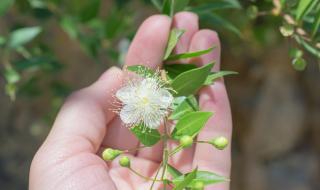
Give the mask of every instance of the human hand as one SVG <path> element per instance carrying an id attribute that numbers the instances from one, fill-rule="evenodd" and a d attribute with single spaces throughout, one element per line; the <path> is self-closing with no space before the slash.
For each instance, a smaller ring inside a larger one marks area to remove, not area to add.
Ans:
<path id="1" fill-rule="evenodd" d="M 120 167 L 116 161 L 108 164 L 100 157 L 101 151 L 107 147 L 123 150 L 131 149 L 139 146 L 139 142 L 130 131 L 121 124 L 121 120 L 112 111 L 113 93 L 121 87 L 124 74 L 120 69 L 112 68 L 107 71 L 92 85 L 72 94 L 67 100 L 58 115 L 49 135 L 33 159 L 30 171 L 30 177 L 29 190 L 66 189 L 86 190 L 91 189 L 127 190 L 132 189 L 150 189 L 151 182 L 138 177 L 126 168 Z M 184 12 L 174 15 L 173 24 L 169 17 L 159 15 L 150 17 L 142 24 L 131 45 L 126 60 L 126 65 L 143 64 L 154 69 L 161 66 L 171 26 L 186 30 L 176 48 L 177 53 L 207 49 L 213 45 L 217 48 L 211 53 L 191 61 L 200 65 L 208 63 L 213 60 L 218 61 L 214 69 L 218 70 L 220 66 L 220 44 L 217 34 L 210 30 L 199 30 L 197 16 L 191 13 Z M 211 86 L 203 88 L 199 93 L 201 109 L 214 112 L 215 116 L 210 119 L 205 127 L 197 137 L 201 140 L 206 140 L 215 136 L 225 136 L 230 140 L 232 127 L 231 116 L 228 99 L 224 84 L 222 80 Z M 196 166 L 200 169 L 212 171 L 226 177 L 230 176 L 230 146 L 222 151 L 215 150 L 206 144 L 198 144 L 175 155 L 170 159 L 169 163 L 184 172 L 189 171 Z M 130 154 L 132 166 L 142 174 L 153 177 L 162 159 L 162 144 L 158 142 L 156 146 L 139 150 Z M 229 190 L 229 183 L 222 183 L 208 187 L 207 189 Z M 168 146 L 172 148 L 177 145 L 171 141 Z M 159 189 L 161 184 L 156 183 L 155 189 Z M 191 60 L 183 60 L 182 63 L 186 63 Z"/>

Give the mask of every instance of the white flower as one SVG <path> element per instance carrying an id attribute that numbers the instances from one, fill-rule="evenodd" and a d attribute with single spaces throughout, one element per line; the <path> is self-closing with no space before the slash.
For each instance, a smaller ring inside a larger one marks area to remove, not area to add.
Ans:
<path id="1" fill-rule="evenodd" d="M 162 85 L 160 80 L 154 77 L 155 78 L 147 78 L 140 80 L 132 81 L 122 88 L 117 91 L 116 96 L 123 104 L 123 106 L 120 112 L 120 118 L 125 124 L 129 126 L 133 126 L 141 124 L 149 128 L 155 129 L 159 127 L 164 118 L 168 113 L 169 107 L 172 105 L 173 97 L 169 91 Z"/>

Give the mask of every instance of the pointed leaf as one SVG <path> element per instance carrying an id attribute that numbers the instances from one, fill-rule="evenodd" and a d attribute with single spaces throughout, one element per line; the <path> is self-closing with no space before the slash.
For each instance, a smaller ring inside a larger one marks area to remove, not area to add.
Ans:
<path id="1" fill-rule="evenodd" d="M 315 22 L 313 24 L 313 29 L 312 36 L 315 37 L 318 32 L 320 25 L 320 10 L 319 10 L 315 17 Z"/>
<path id="2" fill-rule="evenodd" d="M 240 37 L 242 36 L 242 35 L 239 29 L 230 22 L 227 20 L 216 14 L 212 13 L 206 13 L 198 15 L 200 16 L 200 20 L 202 20 L 209 24 L 213 24 L 212 25 L 221 27 L 226 29 L 234 33 Z"/>
<path id="3" fill-rule="evenodd" d="M 190 52 L 174 55 L 169 56 L 166 60 L 167 61 L 173 61 L 183 59 L 198 57 L 209 53 L 216 47 L 211 47 L 211 48 L 204 50 L 202 50 L 194 52 Z"/>
<path id="4" fill-rule="evenodd" d="M 310 53 L 317 57 L 318 58 L 320 58 L 320 50 L 317 49 L 308 43 L 303 39 L 300 37 L 296 35 L 294 36 L 295 40 L 299 43 L 298 44 L 302 45 L 305 49 L 306 50 Z"/>
<path id="5" fill-rule="evenodd" d="M 175 13 L 182 11 L 186 10 L 185 9 L 188 5 L 190 1 L 191 0 L 175 0 L 175 2 L 174 9 Z"/>
<path id="6" fill-rule="evenodd" d="M 187 187 L 192 187 L 193 184 L 197 182 L 202 182 L 206 185 L 214 184 L 226 181 L 227 179 L 224 177 L 208 171 L 197 171 L 196 173 L 196 177 L 191 181 Z M 185 176 L 186 175 L 182 175 L 178 177 L 173 179 L 173 183 L 175 184 L 179 184 L 184 180 Z"/>
<path id="7" fill-rule="evenodd" d="M 296 15 L 296 20 L 301 20 L 305 14 L 307 14 L 310 10 L 317 2 L 319 0 L 300 0 L 297 8 Z"/>
<path id="8" fill-rule="evenodd" d="M 162 9 L 162 13 L 171 17 L 173 16 L 174 12 L 174 1 L 176 0 L 164 0 Z"/>
<path id="9" fill-rule="evenodd" d="M 198 103 L 195 97 L 194 96 L 190 96 L 182 101 L 172 112 L 169 118 L 171 120 L 177 120 L 184 116 L 185 115 L 191 112 L 197 111 L 199 110 Z"/>
<path id="10" fill-rule="evenodd" d="M 10 7 L 14 4 L 15 0 L 1 0 L 0 3 L 0 16 L 4 15 Z"/>
<path id="11" fill-rule="evenodd" d="M 176 184 L 176 187 L 172 190 L 182 190 L 189 185 L 196 176 L 197 170 L 197 168 L 190 173 L 186 175 L 183 179 L 183 180 Z"/>
<path id="12" fill-rule="evenodd" d="M 34 27 L 30 27 L 22 28 L 16 30 L 11 33 L 9 40 L 9 47 L 12 48 L 16 48 L 20 46 L 24 45 L 29 42 L 33 40 L 42 30 L 41 27 L 37 27 L 38 26 Z"/>
<path id="13" fill-rule="evenodd" d="M 229 9 L 240 9 L 242 8 L 240 4 L 237 0 L 225 0 L 221 1 L 215 1 L 203 4 L 200 5 L 192 8 L 189 10 L 197 13 L 206 12 L 211 12 L 216 10 Z"/>
<path id="14" fill-rule="evenodd" d="M 208 120 L 213 114 L 212 112 L 203 112 L 197 111 L 199 112 L 193 112 L 189 113 L 184 116 L 179 120 L 178 121 L 173 132 L 172 131 L 172 136 L 174 139 L 178 139 L 182 136 L 186 135 L 191 136 L 196 136 L 205 125 Z"/>
<path id="15" fill-rule="evenodd" d="M 167 167 L 168 172 L 170 173 L 173 178 L 176 178 L 184 174 L 182 174 L 182 173 L 172 166 L 173 165 L 168 164 Z"/>
<path id="16" fill-rule="evenodd" d="M 207 64 L 205 66 L 187 71 L 182 73 L 175 78 L 172 82 L 171 85 L 172 87 L 176 92 L 175 96 L 187 96 L 195 94 L 202 86 L 203 85 L 213 66 L 213 64 Z"/>
<path id="17" fill-rule="evenodd" d="M 192 64 L 164 64 L 164 69 L 167 71 L 167 75 L 169 76 L 169 78 L 173 80 L 174 79 L 179 75 L 184 72 L 194 69 L 198 68 L 197 67 L 196 65 Z"/>
<path id="18" fill-rule="evenodd" d="M 216 80 L 220 78 L 225 76 L 230 75 L 238 74 L 237 72 L 231 71 L 218 71 L 220 72 L 216 72 L 209 75 L 206 80 L 204 84 L 205 85 L 210 85 L 214 83 L 215 81 Z"/>
<path id="19" fill-rule="evenodd" d="M 147 127 L 142 126 L 138 125 L 140 126 L 136 126 L 130 129 L 135 135 L 139 140 L 140 142 L 146 146 L 152 146 L 158 142 L 161 138 L 161 136 L 158 130 L 146 128 Z"/>
<path id="20" fill-rule="evenodd" d="M 2 36 L 0 36 L 0 47 L 5 44 L 7 40 L 5 40 L 7 39 Z"/>
<path id="21" fill-rule="evenodd" d="M 6 68 L 4 74 L 4 76 L 7 82 L 11 84 L 16 83 L 20 80 L 21 76 L 19 74 L 15 69 L 11 68 Z"/>
<path id="22" fill-rule="evenodd" d="M 172 29 L 170 33 L 167 47 L 165 53 L 164 60 L 166 60 L 170 55 L 178 42 L 180 38 L 184 33 L 186 31 L 178 29 L 174 28 L 175 29 Z"/>
<path id="23" fill-rule="evenodd" d="M 89 0 L 91 1 L 87 1 L 84 5 L 81 9 L 80 13 L 79 14 L 81 21 L 85 22 L 90 20 L 97 16 L 97 15 L 99 12 L 100 7 L 101 3 L 101 0 Z"/>
<path id="24" fill-rule="evenodd" d="M 157 10 L 161 12 L 162 10 L 162 6 L 160 0 L 151 0 L 151 1 L 153 4 L 157 9 Z"/>

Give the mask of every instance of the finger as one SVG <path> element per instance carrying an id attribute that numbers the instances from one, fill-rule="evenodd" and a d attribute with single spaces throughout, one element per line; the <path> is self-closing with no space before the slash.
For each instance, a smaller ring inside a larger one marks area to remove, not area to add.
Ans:
<path id="1" fill-rule="evenodd" d="M 143 22 L 138 31 L 129 49 L 126 57 L 126 61 L 125 66 L 136 65 L 144 65 L 151 68 L 156 68 L 161 67 L 163 57 L 166 45 L 170 30 L 171 22 L 170 18 L 166 16 L 160 15 L 156 15 L 150 17 Z M 114 146 L 115 142 L 120 142 L 117 144 L 117 148 L 122 149 L 127 149 L 138 146 L 138 140 L 132 137 L 132 133 L 126 128 L 124 128 L 122 124 L 120 126 L 119 123 L 120 119 L 116 119 L 110 123 L 111 131 L 107 134 L 106 139 L 104 144 L 108 146 Z M 162 147 L 157 147 L 154 149 L 148 149 L 140 151 L 138 156 L 139 156 L 153 160 L 158 160 L 159 158 L 157 154 L 152 154 L 153 151 L 160 152 L 162 151 Z M 121 134 L 121 141 L 119 138 L 118 134 Z"/>
<path id="2" fill-rule="evenodd" d="M 142 178 L 131 171 L 127 168 L 121 167 L 119 164 L 119 159 L 122 157 L 120 156 L 114 160 L 110 163 L 110 168 L 109 172 L 118 189 L 150 189 L 151 184 L 152 183 L 147 180 Z M 126 154 L 124 154 L 130 158 L 130 168 L 131 168 L 140 174 L 147 177 L 152 178 L 155 174 L 159 166 L 159 163 L 156 163 L 146 159 L 135 157 L 131 155 Z"/>
<path id="3" fill-rule="evenodd" d="M 174 16 L 173 25 L 172 27 L 184 30 L 185 32 L 181 37 L 175 49 L 175 53 L 179 54 L 180 53 L 184 53 L 188 51 L 193 35 L 199 30 L 198 17 L 196 14 L 189 12 L 181 12 L 179 13 L 178 13 Z M 194 146 L 184 150 L 177 153 L 169 159 L 170 164 L 181 171 L 182 172 L 187 172 L 191 169 L 194 151 Z M 173 141 L 169 141 L 168 144 L 169 150 L 174 150 L 178 145 L 178 143 Z M 180 60 L 180 62 L 184 62 L 187 60 Z"/>
<path id="4" fill-rule="evenodd" d="M 112 110 L 113 104 L 112 106 L 113 92 L 120 87 L 122 82 L 122 71 L 114 66 L 106 72 L 99 80 L 90 86 L 72 94 L 67 100 L 60 111 L 49 135 L 44 144 L 47 146 L 54 146 L 63 150 L 70 151 L 70 153 L 74 153 L 74 151 L 81 151 L 96 152 L 100 146 L 106 131 L 106 125 L 113 119 L 115 115 Z"/>
<path id="5" fill-rule="evenodd" d="M 111 148 L 121 150 L 127 150 L 136 148 L 139 144 L 137 139 L 132 132 L 129 131 L 127 127 L 123 124 L 120 118 L 121 117 L 116 116 L 110 123 L 108 126 L 108 132 L 105 137 L 102 143 L 102 145 L 106 148 Z M 131 152 L 130 153 L 134 155 L 135 151 Z"/>
<path id="6" fill-rule="evenodd" d="M 191 40 L 194 34 L 199 30 L 198 17 L 196 14 L 189 12 L 180 12 L 176 14 L 173 19 L 173 24 L 172 28 L 174 28 L 181 29 L 185 31 L 184 33 L 179 40 L 175 48 L 175 53 L 178 54 L 184 53 L 188 51 L 190 46 Z"/>
<path id="7" fill-rule="evenodd" d="M 169 17 L 162 15 L 156 15 L 150 17 L 143 22 L 138 31 L 128 51 L 125 64 L 126 66 L 135 65 L 144 65 L 151 68 L 155 69 L 161 66 L 170 31 L 171 21 Z"/>
<path id="8" fill-rule="evenodd" d="M 157 16 L 152 16 L 145 21 L 140 28 L 137 33 L 128 52 L 126 60 L 126 65 L 132 65 L 141 64 L 154 69 L 161 67 L 165 50 L 166 48 L 171 26 L 171 20 L 169 17 L 162 15 L 155 15 Z M 162 150 L 162 144 L 158 143 L 156 146 L 139 150 L 137 154 L 138 157 L 149 159 L 156 162 L 161 160 Z"/>
<path id="9" fill-rule="evenodd" d="M 99 80 L 90 86 L 75 93 L 68 98 L 59 113 L 51 131 L 44 143 L 38 151 L 33 159 L 30 171 L 30 187 L 36 187 L 33 189 L 40 189 L 47 184 L 53 184 L 52 179 L 63 179 L 67 176 L 71 178 L 64 183 L 69 183 L 76 182 L 76 177 L 80 175 L 71 172 L 81 170 L 90 172 L 94 175 L 100 175 L 100 179 L 89 179 L 85 182 L 75 185 L 83 184 L 85 188 L 93 182 L 100 183 L 102 178 L 104 186 L 109 186 L 112 190 L 114 186 L 109 175 L 105 171 L 107 167 L 100 157 L 95 155 L 106 132 L 106 124 L 112 120 L 114 115 L 111 110 L 112 104 L 110 100 L 112 99 L 112 92 L 120 86 L 122 75 L 122 70 L 115 68 L 111 68 L 106 73 L 101 76 Z M 36 179 L 44 175 L 48 177 L 42 177 L 43 180 Z M 78 188 L 74 186 L 72 188 Z"/>
<path id="10" fill-rule="evenodd" d="M 180 39 L 175 49 L 175 52 L 178 53 L 186 52 L 188 49 L 193 35 L 198 29 L 198 17 L 196 14 L 188 12 L 180 12 L 175 15 L 173 19 L 173 23 L 172 28 L 177 28 L 185 30 L 184 34 Z M 158 161 L 162 160 L 162 151 L 158 150 L 162 150 L 163 146 L 160 142 L 158 144 L 151 148 L 147 148 L 143 150 L 139 151 L 139 156 L 150 159 L 154 161 Z M 182 153 L 180 153 L 175 157 L 177 158 L 181 156 L 192 159 L 193 151 L 192 147 Z M 178 167 L 179 164 L 179 169 L 183 169 L 183 168 L 186 164 L 179 159 L 174 159 L 170 162 L 177 167 Z M 177 146 L 176 143 L 168 143 L 169 148 L 173 149 Z M 192 165 L 189 165 L 189 167 L 185 167 L 186 171 Z M 163 42 L 167 43 L 167 39 Z M 163 55 L 163 53 L 161 57 L 162 59 Z"/>
<path id="11" fill-rule="evenodd" d="M 231 113 L 227 94 L 223 80 L 215 82 L 213 85 L 203 88 L 200 92 L 199 101 L 201 110 L 206 111 L 215 112 L 214 116 L 210 118 L 206 125 L 198 136 L 198 140 L 209 140 L 218 136 L 224 136 L 231 140 L 232 126 Z M 197 144 L 196 146 L 193 164 L 195 168 L 197 165 L 199 169 L 211 171 L 227 177 L 229 177 L 231 164 L 230 146 L 226 149 L 222 151 L 218 150 L 207 144 Z M 213 61 L 214 60 L 217 62 L 214 69 L 216 72 L 220 67 L 220 52 L 221 48 L 218 36 L 214 31 L 208 30 L 200 30 L 193 38 L 190 47 L 192 51 L 207 49 L 210 47 L 215 46 L 215 50 L 211 53 L 203 56 L 197 59 L 197 63 L 202 65 Z M 228 183 L 211 186 L 209 189 L 215 189 L 226 190 L 230 187 Z"/>

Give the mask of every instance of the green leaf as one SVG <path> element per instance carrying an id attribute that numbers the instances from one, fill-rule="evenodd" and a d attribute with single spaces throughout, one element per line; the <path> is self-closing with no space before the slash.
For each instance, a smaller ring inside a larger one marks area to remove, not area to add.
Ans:
<path id="1" fill-rule="evenodd" d="M 188 5 L 190 1 L 191 0 L 175 0 L 174 10 L 176 14 L 176 12 L 184 11 L 185 9 Z"/>
<path id="2" fill-rule="evenodd" d="M 304 15 L 308 14 L 308 13 L 317 2 L 319 0 L 300 0 L 297 8 L 296 15 L 296 20 L 300 21 L 303 17 Z"/>
<path id="3" fill-rule="evenodd" d="M 134 66 L 130 66 L 126 67 L 127 70 L 135 73 L 143 77 L 149 77 L 154 75 L 156 73 L 151 69 L 142 65 L 132 65 Z"/>
<path id="4" fill-rule="evenodd" d="M 196 176 L 197 170 L 197 168 L 195 169 L 184 177 L 183 180 L 176 184 L 175 188 L 172 190 L 182 190 L 189 185 Z"/>
<path id="5" fill-rule="evenodd" d="M 186 71 L 177 76 L 172 82 L 171 85 L 172 87 L 176 92 L 175 96 L 188 96 L 194 94 L 201 88 L 210 72 L 213 66 L 213 64 L 208 64 L 202 67 Z"/>
<path id="6" fill-rule="evenodd" d="M 320 12 L 319 10 L 315 17 L 315 20 L 313 24 L 312 37 L 315 37 L 319 29 L 320 25 Z"/>
<path id="7" fill-rule="evenodd" d="M 197 13 L 210 12 L 218 10 L 227 9 L 240 9 L 242 8 L 240 4 L 237 0 L 225 0 L 221 1 L 215 1 L 208 3 L 202 4 L 198 6 L 192 8 L 189 10 Z"/>
<path id="8" fill-rule="evenodd" d="M 209 53 L 216 47 L 212 47 L 205 50 L 202 50 L 194 52 L 190 52 L 174 55 L 169 56 L 166 60 L 167 61 L 173 61 L 183 59 L 198 57 Z"/>
<path id="9" fill-rule="evenodd" d="M 160 0 L 151 0 L 151 1 L 153 4 L 157 9 L 157 10 L 161 12 L 162 10 L 162 6 Z"/>
<path id="10" fill-rule="evenodd" d="M 35 26 L 37 27 L 31 27 L 21 28 L 16 30 L 11 33 L 9 40 L 9 47 L 12 48 L 16 48 L 20 46 L 22 46 L 31 41 L 38 35 L 39 35 L 42 30 L 41 27 Z"/>
<path id="11" fill-rule="evenodd" d="M 317 49 L 305 41 L 300 37 L 297 35 L 294 36 L 294 37 L 298 44 L 302 45 L 308 52 L 312 54 L 318 58 L 320 58 L 320 50 Z"/>
<path id="12" fill-rule="evenodd" d="M 211 172 L 205 171 L 197 171 L 196 173 L 196 177 L 191 181 L 187 187 L 191 187 L 197 182 L 202 182 L 206 185 L 214 184 L 226 181 L 227 179 L 224 177 Z M 173 183 L 175 184 L 179 184 L 184 180 L 186 176 L 184 175 L 182 175 L 178 177 L 173 179 Z"/>
<path id="13" fill-rule="evenodd" d="M 16 97 L 17 87 L 18 86 L 14 83 L 9 83 L 5 85 L 5 91 L 8 96 L 9 96 L 12 101 L 14 101 Z"/>
<path id="14" fill-rule="evenodd" d="M 0 16 L 4 15 L 10 7 L 14 4 L 15 0 L 1 0 L 0 3 Z"/>
<path id="15" fill-rule="evenodd" d="M 174 1 L 176 0 L 164 0 L 162 9 L 162 13 L 171 17 L 173 16 L 174 12 Z"/>
<path id="16" fill-rule="evenodd" d="M 81 12 L 80 10 L 80 15 L 81 21 L 85 22 L 90 20 L 97 16 L 98 12 L 99 14 L 100 3 L 101 5 L 101 0 L 92 0 L 85 2 L 84 0 L 85 4 L 83 6 Z"/>
<path id="17" fill-rule="evenodd" d="M 168 164 L 167 167 L 168 172 L 170 173 L 173 178 L 176 178 L 184 174 L 182 174 L 182 173 L 172 166 L 173 165 Z"/>
<path id="18" fill-rule="evenodd" d="M 0 36 L 0 46 L 4 45 L 6 42 L 6 38 L 5 38 L 2 36 Z"/>
<path id="19" fill-rule="evenodd" d="M 161 136 L 158 130 L 154 129 L 147 128 L 143 126 L 139 125 L 140 126 L 136 126 L 132 128 L 131 129 L 131 130 L 140 141 L 140 142 L 146 146 L 152 146 L 158 142 L 161 138 Z"/>
<path id="20" fill-rule="evenodd" d="M 218 71 L 220 72 L 216 72 L 209 75 L 204 83 L 204 85 L 210 85 L 214 83 L 216 79 L 217 80 L 219 78 L 229 75 L 234 75 L 239 73 L 232 71 Z"/>
<path id="21" fill-rule="evenodd" d="M 171 105 L 172 110 L 176 109 L 186 98 L 185 96 L 181 96 L 179 97 L 175 97 L 173 100 L 172 107 Z"/>
<path id="22" fill-rule="evenodd" d="M 165 53 L 164 60 L 166 60 L 170 55 L 178 42 L 180 38 L 184 33 L 186 31 L 178 29 L 174 28 L 175 29 L 172 29 L 170 33 L 168 42 Z"/>
<path id="23" fill-rule="evenodd" d="M 77 27 L 75 19 L 66 16 L 62 18 L 60 22 L 60 25 L 65 32 L 73 39 L 76 39 L 78 36 L 78 32 L 79 32 Z"/>
<path id="24" fill-rule="evenodd" d="M 184 116 L 185 115 L 192 112 L 200 110 L 199 109 L 198 102 L 194 96 L 189 96 L 189 97 L 184 99 L 172 112 L 169 118 L 171 120 L 177 120 Z"/>
<path id="25" fill-rule="evenodd" d="M 209 24 L 211 24 L 217 27 L 224 28 L 236 34 L 237 36 L 242 37 L 242 35 L 239 29 L 230 22 L 227 20 L 216 14 L 212 13 L 205 13 L 198 16 L 200 16 L 200 20 L 202 20 Z"/>
<path id="26" fill-rule="evenodd" d="M 173 132 L 172 131 L 172 136 L 174 139 L 178 139 L 182 136 L 186 135 L 191 136 L 196 136 L 205 125 L 208 120 L 213 114 L 212 112 L 206 112 L 196 111 L 198 112 L 193 112 L 189 113 L 184 116 L 179 120 L 178 121 Z"/>
<path id="27" fill-rule="evenodd" d="M 56 61 L 55 61 L 53 57 L 47 56 L 35 56 L 28 59 L 21 60 L 15 61 L 12 63 L 13 65 L 18 71 L 33 70 L 33 71 L 41 69 L 44 71 L 48 71 L 52 72 L 55 71 L 59 71 L 62 67 L 63 66 Z"/>
<path id="28" fill-rule="evenodd" d="M 197 67 L 196 65 L 192 64 L 164 64 L 163 66 L 166 71 L 167 71 L 167 76 L 168 74 L 169 78 L 173 80 L 174 79 L 179 75 L 184 72 L 194 69 L 198 68 Z"/>
<path id="29" fill-rule="evenodd" d="M 5 70 L 4 74 L 5 78 L 9 84 L 13 84 L 18 82 L 20 79 L 21 78 L 18 72 L 12 68 L 11 67 L 6 69 Z"/>

